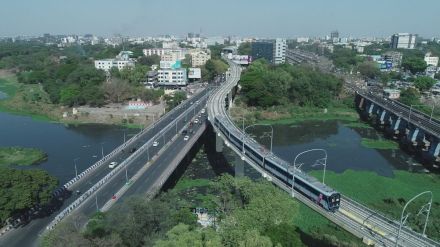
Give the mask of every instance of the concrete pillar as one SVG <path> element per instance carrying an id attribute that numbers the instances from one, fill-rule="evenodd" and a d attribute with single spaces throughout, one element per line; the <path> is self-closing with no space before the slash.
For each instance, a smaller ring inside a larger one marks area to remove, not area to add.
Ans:
<path id="1" fill-rule="evenodd" d="M 235 158 L 234 165 L 235 177 L 243 177 L 244 175 L 244 160 L 242 160 L 242 156 L 240 155 L 236 155 Z"/>
<path id="2" fill-rule="evenodd" d="M 223 152 L 223 140 L 217 133 L 216 136 L 216 152 Z"/>
<path id="3" fill-rule="evenodd" d="M 229 106 L 229 108 L 231 108 L 233 104 L 233 91 L 231 91 L 234 89 L 231 89 L 231 90 L 228 94 Z"/>

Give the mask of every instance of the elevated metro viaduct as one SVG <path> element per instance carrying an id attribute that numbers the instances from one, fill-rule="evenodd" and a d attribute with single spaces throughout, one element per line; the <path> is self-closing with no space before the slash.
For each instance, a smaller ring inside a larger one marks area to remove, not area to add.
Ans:
<path id="1" fill-rule="evenodd" d="M 440 161 L 439 152 L 440 154 L 440 125 L 437 120 L 425 114 L 399 102 L 387 99 L 368 93 L 364 93 L 357 91 L 355 94 L 355 105 L 362 119 L 372 122 L 372 124 L 383 130 L 386 135 L 395 139 L 398 139 L 402 146 L 412 152 L 419 154 L 423 160 L 432 163 Z"/>

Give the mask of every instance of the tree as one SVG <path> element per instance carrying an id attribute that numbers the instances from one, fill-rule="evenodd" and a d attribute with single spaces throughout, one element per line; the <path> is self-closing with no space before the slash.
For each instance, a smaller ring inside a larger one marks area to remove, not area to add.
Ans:
<path id="1" fill-rule="evenodd" d="M 118 103 L 128 98 L 129 96 L 131 87 L 130 87 L 129 83 L 125 80 L 120 79 L 116 78 L 112 78 L 110 81 L 103 84 L 103 91 L 106 98 L 111 102 Z"/>
<path id="2" fill-rule="evenodd" d="M 165 95 L 164 97 L 167 104 L 167 106 L 168 110 L 172 109 L 178 105 L 188 97 L 184 91 L 175 91 L 173 95 Z"/>
<path id="3" fill-rule="evenodd" d="M 160 62 L 160 56 L 153 54 L 155 55 L 147 56 L 143 56 L 138 59 L 138 63 L 143 65 L 150 66 L 156 64 L 157 66 Z"/>
<path id="4" fill-rule="evenodd" d="M 436 80 L 430 77 L 424 76 L 420 76 L 415 79 L 414 84 L 417 89 L 422 92 L 430 90 L 432 87 L 436 82 Z"/>
<path id="5" fill-rule="evenodd" d="M 155 244 L 156 247 L 204 247 L 202 246 L 211 247 L 219 247 L 223 246 L 219 237 L 212 229 L 191 230 L 189 226 L 181 223 L 174 227 L 166 233 L 166 238 L 162 240 L 158 240 Z"/>
<path id="6" fill-rule="evenodd" d="M 402 91 L 401 90 L 399 101 L 407 105 L 420 104 L 420 94 L 416 89 L 412 88 L 408 88 Z"/>
<path id="7" fill-rule="evenodd" d="M 360 64 L 359 63 L 358 69 L 361 75 L 365 77 L 366 78 L 373 79 L 377 77 L 380 73 L 379 69 L 374 62 L 369 62 L 367 61 Z"/>
<path id="8" fill-rule="evenodd" d="M 426 63 L 422 58 L 414 56 L 409 56 L 411 57 L 404 57 L 402 62 L 402 66 L 405 70 L 409 70 L 412 74 L 415 74 L 423 72 L 426 69 L 427 65 Z"/>
<path id="9" fill-rule="evenodd" d="M 240 44 L 238 48 L 238 54 L 243 55 L 251 55 L 251 43 L 249 42 L 244 42 Z"/>
<path id="10" fill-rule="evenodd" d="M 81 93 L 80 86 L 76 84 L 71 84 L 61 90 L 60 93 L 60 103 L 70 106 L 77 105 L 80 103 L 81 99 Z"/>

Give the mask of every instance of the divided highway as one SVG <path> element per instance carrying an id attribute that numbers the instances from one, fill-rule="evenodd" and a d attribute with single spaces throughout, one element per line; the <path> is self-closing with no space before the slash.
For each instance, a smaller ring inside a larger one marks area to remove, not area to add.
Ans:
<path id="1" fill-rule="evenodd" d="M 68 189 L 74 192 L 78 190 L 82 193 L 88 190 L 107 175 L 111 170 L 108 165 L 114 161 L 121 163 L 130 156 L 134 154 L 130 153 L 131 148 L 139 149 L 143 145 L 149 141 L 161 130 L 167 126 L 180 116 L 190 107 L 210 92 L 211 88 L 207 88 L 201 92 L 186 101 L 160 119 L 152 126 L 144 130 L 142 134 L 135 140 L 127 141 L 128 145 L 124 148 L 115 153 L 101 164 L 82 177 L 79 181 L 71 185 Z M 44 231 L 46 227 L 55 217 L 58 213 L 62 211 L 79 197 L 73 192 L 71 197 L 65 200 L 61 209 L 47 217 L 33 220 L 26 225 L 11 231 L 0 237 L 0 246 L 36 246 L 38 237 Z M 112 181 L 102 192 L 98 191 L 98 205 L 101 203 L 103 205 L 122 185 Z M 173 137 L 175 133 L 171 131 L 166 133 L 157 139 L 158 145 L 155 147 L 153 146 L 148 150 L 152 156 L 157 153 L 159 149 L 164 145 L 162 144 Z M 132 175 L 141 167 L 146 163 L 141 159 L 148 159 L 147 154 L 136 159 L 126 167 L 128 175 Z M 184 120 L 188 121 L 193 113 L 197 113 L 196 112 L 188 113 L 188 117 L 178 121 L 177 128 L 180 129 L 185 125 Z M 125 184 L 125 169 L 123 175 L 123 180 Z M 118 181 L 119 177 L 110 180 L 113 181 Z M 96 206 L 93 208 L 96 210 Z"/>

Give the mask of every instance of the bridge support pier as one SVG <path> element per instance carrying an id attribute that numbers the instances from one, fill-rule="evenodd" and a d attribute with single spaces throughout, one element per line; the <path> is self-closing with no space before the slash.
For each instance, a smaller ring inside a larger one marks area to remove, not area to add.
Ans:
<path id="1" fill-rule="evenodd" d="M 218 135 L 220 134 L 216 134 L 216 152 L 223 152 L 223 139 Z"/>
<path id="2" fill-rule="evenodd" d="M 235 177 L 243 177 L 244 175 L 244 160 L 242 160 L 241 156 L 236 156 L 235 158 L 234 167 Z"/>

